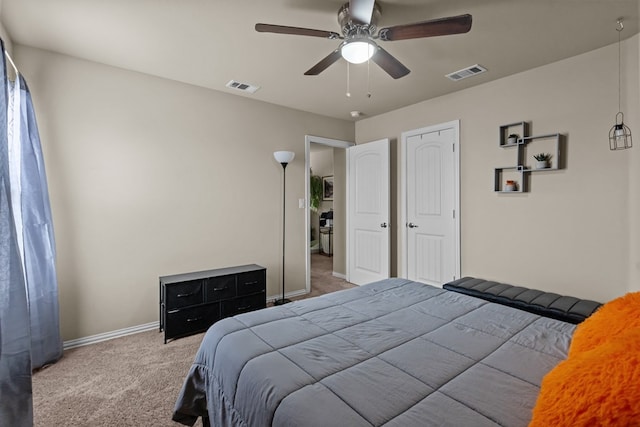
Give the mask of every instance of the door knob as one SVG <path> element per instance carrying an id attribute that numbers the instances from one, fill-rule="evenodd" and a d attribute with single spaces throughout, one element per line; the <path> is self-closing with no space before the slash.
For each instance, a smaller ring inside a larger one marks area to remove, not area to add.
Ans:
<path id="1" fill-rule="evenodd" d="M 411 222 L 410 222 L 406 225 L 410 228 L 418 228 L 418 225 Z"/>
<path id="2" fill-rule="evenodd" d="M 380 227 L 383 228 L 387 228 L 388 226 L 386 222 L 384 222 L 380 224 Z"/>

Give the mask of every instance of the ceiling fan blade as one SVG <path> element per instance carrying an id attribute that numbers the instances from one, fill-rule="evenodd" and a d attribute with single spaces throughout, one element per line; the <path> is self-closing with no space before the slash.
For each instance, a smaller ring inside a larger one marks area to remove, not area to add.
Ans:
<path id="1" fill-rule="evenodd" d="M 265 32 L 283 34 L 298 35 L 309 36 L 333 39 L 338 39 L 343 37 L 339 34 L 334 32 L 328 31 L 286 26 L 259 23 L 255 25 L 255 30 L 259 32 Z"/>
<path id="2" fill-rule="evenodd" d="M 360 23 L 365 24 L 370 24 L 374 8 L 375 0 L 349 0 L 349 13 L 352 19 Z"/>
<path id="3" fill-rule="evenodd" d="M 416 23 L 383 28 L 379 31 L 378 38 L 385 41 L 393 41 L 429 37 L 465 33 L 471 29 L 472 21 L 472 16 L 469 14 L 437 19 Z"/>
<path id="4" fill-rule="evenodd" d="M 310 69 L 303 74 L 307 75 L 317 75 L 319 74 L 342 57 L 340 47 L 339 47 L 315 65 Z"/>
<path id="5" fill-rule="evenodd" d="M 400 78 L 410 73 L 410 70 L 406 67 L 394 57 L 385 50 L 379 46 L 378 46 L 377 50 L 371 59 L 373 61 L 392 77 L 396 79 Z"/>

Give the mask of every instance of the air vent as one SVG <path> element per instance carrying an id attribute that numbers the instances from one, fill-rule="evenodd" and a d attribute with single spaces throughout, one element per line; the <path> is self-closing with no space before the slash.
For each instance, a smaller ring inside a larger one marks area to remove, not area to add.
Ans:
<path id="1" fill-rule="evenodd" d="M 226 88 L 227 87 L 244 92 L 253 93 L 255 93 L 261 87 L 245 83 L 240 82 L 232 80 L 226 84 Z"/>
<path id="2" fill-rule="evenodd" d="M 454 81 L 460 80 L 483 73 L 487 71 L 487 69 L 477 64 L 474 65 L 446 75 L 446 77 Z"/>

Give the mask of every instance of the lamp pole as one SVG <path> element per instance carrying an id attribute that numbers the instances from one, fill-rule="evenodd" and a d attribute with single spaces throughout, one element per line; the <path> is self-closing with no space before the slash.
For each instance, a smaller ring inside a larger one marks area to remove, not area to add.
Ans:
<path id="1" fill-rule="evenodd" d="M 290 300 L 285 298 L 285 248 L 286 240 L 285 236 L 286 218 L 286 168 L 288 163 L 292 161 L 295 155 L 293 152 L 280 151 L 274 153 L 275 159 L 282 165 L 283 171 L 283 185 L 282 222 L 282 298 L 278 300 L 274 301 L 274 305 L 282 305 L 291 302 Z"/>

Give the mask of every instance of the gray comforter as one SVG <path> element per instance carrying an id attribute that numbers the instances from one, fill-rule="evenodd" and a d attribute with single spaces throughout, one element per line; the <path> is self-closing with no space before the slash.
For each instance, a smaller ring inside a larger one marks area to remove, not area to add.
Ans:
<path id="1" fill-rule="evenodd" d="M 404 279 L 390 279 L 360 287 L 225 319 L 212 326 L 206 334 L 175 406 L 174 420 L 192 426 L 198 416 L 209 417 L 212 426 L 388 426 L 527 426 L 542 377 L 566 356 L 574 325 Z"/>

